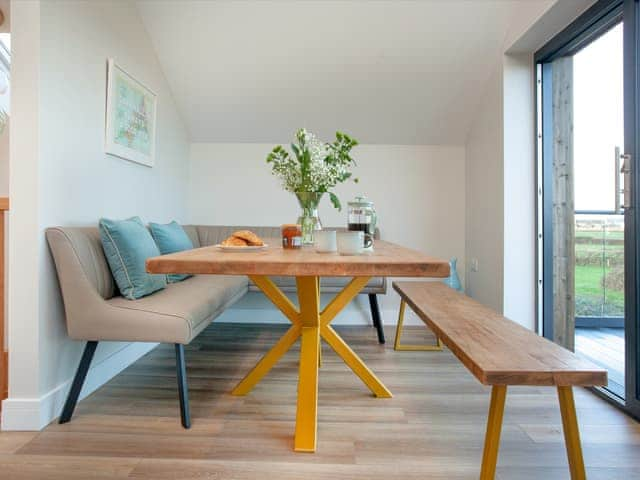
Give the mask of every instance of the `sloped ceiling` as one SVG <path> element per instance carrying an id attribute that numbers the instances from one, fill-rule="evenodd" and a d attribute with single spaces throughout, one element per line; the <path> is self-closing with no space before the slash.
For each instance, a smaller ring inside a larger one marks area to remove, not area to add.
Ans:
<path id="1" fill-rule="evenodd" d="M 364 143 L 395 144 L 463 144 L 474 110 L 502 50 L 510 19 L 518 13 L 518 6 L 537 2 L 468 0 L 428 1 L 138 1 L 138 8 L 194 142 L 286 142 L 297 128 L 305 126 L 328 140 L 336 129 L 348 132 Z"/>

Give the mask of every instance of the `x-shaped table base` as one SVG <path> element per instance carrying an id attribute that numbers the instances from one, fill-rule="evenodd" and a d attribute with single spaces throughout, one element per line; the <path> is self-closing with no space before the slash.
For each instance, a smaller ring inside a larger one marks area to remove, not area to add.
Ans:
<path id="1" fill-rule="evenodd" d="M 317 411 L 318 377 L 321 338 L 332 347 L 335 352 L 370 389 L 378 398 L 391 398 L 392 394 L 334 330 L 330 324 L 339 312 L 346 307 L 368 282 L 371 277 L 355 277 L 324 309 L 320 310 L 319 276 L 306 276 L 296 277 L 299 310 L 267 276 L 249 276 L 254 283 L 291 322 L 292 326 L 232 391 L 233 395 L 246 395 L 269 371 L 282 356 L 288 351 L 298 338 L 301 338 L 297 408 L 294 450 L 302 452 L 315 452 L 317 440 Z"/>

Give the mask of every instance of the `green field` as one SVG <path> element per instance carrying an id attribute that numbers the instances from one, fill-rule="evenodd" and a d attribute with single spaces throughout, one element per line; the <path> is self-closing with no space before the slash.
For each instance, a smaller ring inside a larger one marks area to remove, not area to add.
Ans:
<path id="1" fill-rule="evenodd" d="M 609 231 L 580 230 L 576 227 L 576 242 L 575 251 L 576 255 L 575 282 L 576 316 L 622 316 L 624 312 L 624 259 L 623 232 L 619 230 Z"/>

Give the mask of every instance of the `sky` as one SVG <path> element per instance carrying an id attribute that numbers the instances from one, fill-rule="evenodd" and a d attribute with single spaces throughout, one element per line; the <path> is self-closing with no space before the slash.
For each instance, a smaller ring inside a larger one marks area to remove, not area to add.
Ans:
<path id="1" fill-rule="evenodd" d="M 575 210 L 613 210 L 615 202 L 615 147 L 619 146 L 622 152 L 624 144 L 623 93 L 623 26 L 620 24 L 574 55 L 574 157 L 575 179 Z"/>

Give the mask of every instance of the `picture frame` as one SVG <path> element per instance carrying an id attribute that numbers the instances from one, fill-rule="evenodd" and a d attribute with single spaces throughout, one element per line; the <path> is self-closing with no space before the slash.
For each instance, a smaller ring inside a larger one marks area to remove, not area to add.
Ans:
<path id="1" fill-rule="evenodd" d="M 116 63 L 112 57 L 107 60 L 107 84 L 105 130 L 105 153 L 146 166 L 153 167 L 155 160 L 156 136 L 157 94 L 136 79 Z"/>

